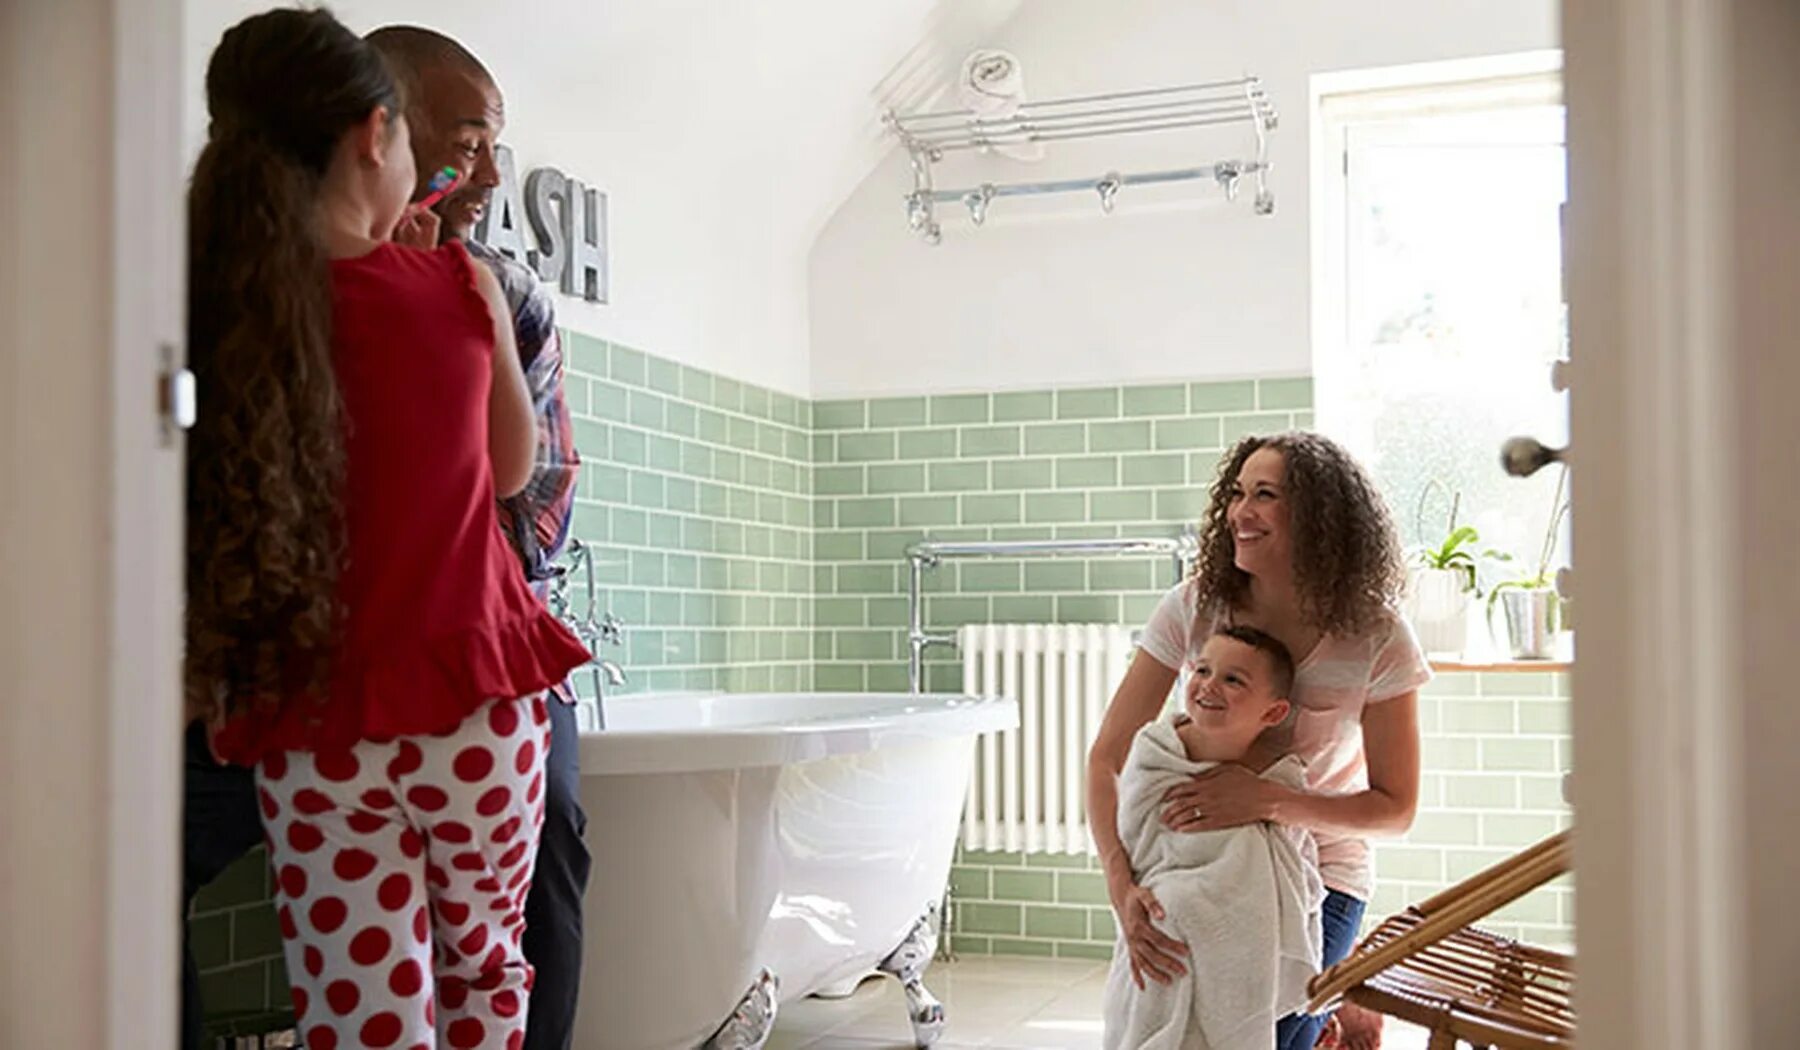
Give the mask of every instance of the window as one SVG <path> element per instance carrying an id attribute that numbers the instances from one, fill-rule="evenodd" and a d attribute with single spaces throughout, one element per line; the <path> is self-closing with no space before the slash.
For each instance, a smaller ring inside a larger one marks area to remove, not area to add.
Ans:
<path id="1" fill-rule="evenodd" d="M 1504 576 L 1536 570 L 1560 470 L 1548 468 L 1527 481 L 1508 477 L 1499 467 L 1498 449 L 1508 437 L 1527 434 L 1554 446 L 1567 443 L 1567 398 L 1550 387 L 1551 365 L 1566 353 L 1561 261 L 1561 208 L 1566 192 L 1563 114 L 1554 72 L 1320 96 L 1317 183 L 1315 363 L 1318 426 L 1358 454 L 1388 498 L 1405 544 L 1442 541 L 1454 497 L 1459 496 L 1458 522 L 1479 528 L 1482 545 L 1511 553 L 1516 564 L 1496 567 Z M 1567 563 L 1566 523 L 1550 566 Z"/>

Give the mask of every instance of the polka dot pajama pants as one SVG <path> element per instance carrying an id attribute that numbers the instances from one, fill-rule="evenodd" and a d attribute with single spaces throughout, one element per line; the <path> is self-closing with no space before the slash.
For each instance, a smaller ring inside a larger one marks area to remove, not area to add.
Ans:
<path id="1" fill-rule="evenodd" d="M 544 762 L 550 738 L 544 699 L 496 701 L 478 710 L 448 735 L 360 743 L 347 753 L 280 753 L 258 766 L 257 779 L 298 1026 L 309 1050 L 469 1048 L 520 1050 L 532 973 L 521 952 L 526 901 L 544 809 Z"/>

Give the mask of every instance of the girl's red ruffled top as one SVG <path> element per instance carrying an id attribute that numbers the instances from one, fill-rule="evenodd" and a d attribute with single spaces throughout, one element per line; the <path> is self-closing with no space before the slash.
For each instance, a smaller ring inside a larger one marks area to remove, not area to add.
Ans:
<path id="1" fill-rule="evenodd" d="M 347 549 L 339 583 L 344 619 L 330 696 L 318 701 L 293 698 L 243 713 L 221 729 L 214 746 L 227 759 L 249 764 L 283 750 L 335 751 L 362 741 L 447 732 L 487 701 L 531 695 L 561 682 L 591 656 L 530 591 L 499 526 L 488 444 L 488 412 L 495 327 L 466 249 L 453 241 L 429 253 L 386 243 L 367 255 L 332 263 L 335 365 L 347 422 L 344 508 Z"/>

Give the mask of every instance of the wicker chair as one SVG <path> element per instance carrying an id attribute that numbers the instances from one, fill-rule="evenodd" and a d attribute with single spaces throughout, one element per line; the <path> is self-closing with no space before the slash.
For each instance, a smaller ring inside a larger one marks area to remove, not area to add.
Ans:
<path id="1" fill-rule="evenodd" d="M 1381 923 L 1348 958 L 1320 974 L 1310 985 L 1309 1012 L 1317 1012 L 1341 1000 L 1426 1028 L 1431 1033 L 1430 1050 L 1452 1050 L 1459 1043 L 1512 1050 L 1562 1050 L 1574 1046 L 1573 957 L 1523 944 L 1475 928 L 1470 925 L 1571 869 L 1569 833 L 1565 831 Z"/>

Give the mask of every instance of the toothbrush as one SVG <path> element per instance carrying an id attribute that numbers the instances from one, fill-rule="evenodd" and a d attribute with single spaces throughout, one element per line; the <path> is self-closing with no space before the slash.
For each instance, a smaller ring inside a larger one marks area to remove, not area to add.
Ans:
<path id="1" fill-rule="evenodd" d="M 446 166 L 433 175 L 427 186 L 427 195 L 413 206 L 416 211 L 422 211 L 430 208 L 450 193 L 460 183 L 460 174 L 455 167 Z"/>

